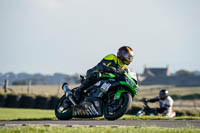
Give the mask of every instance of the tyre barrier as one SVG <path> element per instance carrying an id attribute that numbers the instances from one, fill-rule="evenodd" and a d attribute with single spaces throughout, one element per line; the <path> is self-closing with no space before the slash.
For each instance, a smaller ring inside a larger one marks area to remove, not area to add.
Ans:
<path id="1" fill-rule="evenodd" d="M 34 108 L 35 104 L 35 100 L 33 96 L 22 95 L 19 101 L 19 107 L 22 108 Z"/>
<path id="2" fill-rule="evenodd" d="M 35 100 L 35 104 L 34 108 L 44 109 L 48 109 L 49 107 L 48 108 L 49 102 L 49 98 L 41 96 L 36 96 Z"/>
<path id="3" fill-rule="evenodd" d="M 0 94 L 0 107 L 4 107 L 5 104 L 6 96 L 2 94 Z"/>
<path id="4" fill-rule="evenodd" d="M 42 96 L 34 96 L 24 95 L 8 94 L 4 95 L 6 94 L 0 94 L 0 107 L 4 107 L 17 108 L 29 108 L 46 109 L 54 109 L 55 106 L 59 98 L 55 96 L 53 96 L 49 98 Z"/>
<path id="5" fill-rule="evenodd" d="M 0 107 L 4 107 L 19 108 L 30 108 L 47 109 L 54 109 L 59 99 L 58 97 L 54 96 L 49 97 L 49 98 L 42 96 L 34 96 L 22 95 L 10 94 L 4 95 L 6 94 L 0 94 Z M 190 110 L 175 110 L 176 112 L 176 116 L 200 116 L 200 111 Z M 128 112 L 127 113 L 127 114 L 134 115 L 141 109 L 143 108 L 142 106 L 138 106 L 132 105 L 132 106 Z"/>
<path id="6" fill-rule="evenodd" d="M 3 106 L 7 107 L 11 107 L 15 108 L 19 107 L 19 100 L 21 96 L 12 94 L 9 94 L 6 96 L 5 105 Z"/>
<path id="7" fill-rule="evenodd" d="M 55 109 L 56 106 L 58 102 L 59 98 L 55 96 L 52 96 L 49 101 L 49 109 Z"/>

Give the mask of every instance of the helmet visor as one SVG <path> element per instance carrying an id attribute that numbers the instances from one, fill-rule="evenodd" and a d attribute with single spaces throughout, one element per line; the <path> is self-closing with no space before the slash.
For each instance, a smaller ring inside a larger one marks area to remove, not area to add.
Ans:
<path id="1" fill-rule="evenodd" d="M 122 55 L 124 59 L 130 63 L 132 62 L 133 58 L 133 53 L 132 52 L 130 53 L 126 51 L 122 51 Z"/>
<path id="2" fill-rule="evenodd" d="M 160 99 L 163 100 L 167 98 L 167 95 L 159 95 Z"/>

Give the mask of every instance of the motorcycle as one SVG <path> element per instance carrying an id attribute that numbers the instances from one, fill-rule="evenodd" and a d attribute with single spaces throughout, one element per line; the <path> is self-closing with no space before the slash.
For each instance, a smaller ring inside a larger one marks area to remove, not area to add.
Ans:
<path id="1" fill-rule="evenodd" d="M 73 118 L 92 118 L 97 117 L 104 116 L 105 119 L 110 120 L 115 120 L 119 118 L 125 114 L 128 110 L 132 102 L 132 101 L 136 94 L 138 89 L 137 80 L 133 77 L 132 73 L 128 73 L 124 71 L 124 72 L 119 74 L 107 73 L 102 74 L 101 78 L 98 82 L 86 89 L 83 94 L 79 103 L 77 103 L 74 99 L 73 95 L 75 88 L 71 90 L 69 88 L 67 84 L 63 88 L 65 93 L 59 100 L 57 105 L 55 109 L 55 113 L 56 117 L 60 120 L 69 120 Z M 82 82 L 84 80 L 83 76 L 82 78 Z"/>
<path id="2" fill-rule="evenodd" d="M 155 116 L 159 115 L 158 110 L 158 108 L 150 108 L 148 104 L 148 103 L 145 98 L 143 100 L 142 98 L 143 105 L 144 103 L 144 108 L 140 110 L 136 113 L 136 116 L 141 116 L 146 115 Z M 176 112 L 173 110 L 172 110 L 168 113 L 167 114 L 165 110 L 161 115 L 166 117 L 170 117 L 171 118 L 176 116 Z"/>
<path id="3" fill-rule="evenodd" d="M 142 101 L 144 105 L 143 109 L 139 110 L 136 114 L 136 116 L 140 116 L 147 115 L 153 116 L 158 115 L 157 110 L 154 108 L 150 108 L 148 104 L 148 102 L 146 102 L 146 99 L 142 99 Z"/>

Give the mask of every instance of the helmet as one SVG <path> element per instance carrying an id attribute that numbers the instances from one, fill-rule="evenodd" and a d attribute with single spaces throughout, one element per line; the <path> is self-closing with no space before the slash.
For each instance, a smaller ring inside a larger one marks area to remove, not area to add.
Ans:
<path id="1" fill-rule="evenodd" d="M 168 96 L 168 91 L 164 89 L 162 89 L 161 91 L 160 89 L 159 96 L 161 100 L 163 100 L 167 98 Z"/>
<path id="2" fill-rule="evenodd" d="M 133 56 L 134 56 L 132 48 L 131 48 L 128 46 L 123 46 L 119 48 L 118 51 L 117 55 L 122 62 L 124 64 L 129 65 L 132 61 L 133 60 Z"/>

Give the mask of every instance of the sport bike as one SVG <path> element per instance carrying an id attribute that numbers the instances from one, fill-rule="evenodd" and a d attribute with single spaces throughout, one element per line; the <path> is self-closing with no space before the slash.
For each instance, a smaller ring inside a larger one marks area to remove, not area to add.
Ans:
<path id="1" fill-rule="evenodd" d="M 75 99 L 73 94 L 76 89 L 77 88 L 75 88 L 71 90 L 69 89 L 68 85 L 64 85 L 63 89 L 65 93 L 59 100 L 55 109 L 55 113 L 56 117 L 60 120 L 68 120 L 73 118 L 91 118 L 103 116 L 108 120 L 115 120 L 119 118 L 125 114 L 128 110 L 131 104 L 133 99 L 137 93 L 138 87 L 136 77 L 135 79 L 132 72 L 128 73 L 124 71 L 123 72 L 115 74 L 111 73 L 103 73 L 99 81 L 92 85 L 84 91 L 82 96 L 80 102 L 77 103 L 74 99 Z M 83 76 L 80 77 L 82 77 L 82 81 L 84 80 Z"/>
<path id="2" fill-rule="evenodd" d="M 159 114 L 159 108 L 150 108 L 148 104 L 148 103 L 145 98 L 143 100 L 142 98 L 143 105 L 144 103 L 144 108 L 140 110 L 136 113 L 136 116 L 140 116 L 147 115 L 153 116 L 162 115 L 166 117 L 175 117 L 176 116 L 176 112 L 173 110 L 171 110 L 168 114 L 167 111 L 163 111 L 163 113 Z"/>
<path id="3" fill-rule="evenodd" d="M 136 114 L 136 116 L 148 115 L 153 116 L 158 115 L 157 110 L 153 108 L 150 108 L 147 102 L 146 101 L 145 97 L 143 100 L 142 98 L 142 101 L 144 105 L 143 109 L 139 110 Z"/>

